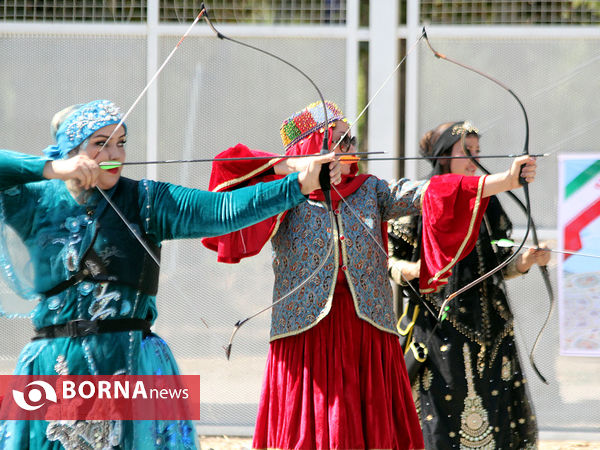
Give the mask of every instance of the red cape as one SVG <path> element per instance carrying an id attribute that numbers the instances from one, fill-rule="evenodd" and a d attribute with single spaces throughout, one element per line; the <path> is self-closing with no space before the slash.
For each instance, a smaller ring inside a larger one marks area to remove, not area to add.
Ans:
<path id="1" fill-rule="evenodd" d="M 216 158 L 232 158 L 245 157 L 272 156 L 272 159 L 243 161 L 214 161 L 208 190 L 216 192 L 232 190 L 241 187 L 282 178 L 282 176 L 271 174 L 264 174 L 282 159 L 280 155 L 265 152 L 258 150 L 252 150 L 240 143 L 217 155 Z M 285 216 L 285 212 L 247 228 L 221 236 L 202 239 L 203 245 L 217 253 L 217 261 L 227 263 L 238 263 L 243 258 L 258 254 L 274 233 Z"/>
<path id="2" fill-rule="evenodd" d="M 482 197 L 486 177 L 465 176 L 453 174 L 432 176 L 422 202 L 423 231 L 422 238 L 420 280 L 420 293 L 430 293 L 438 290 L 440 286 L 447 284 L 447 280 L 457 262 L 470 253 L 478 239 L 481 221 L 490 199 Z"/>
<path id="3" fill-rule="evenodd" d="M 214 161 L 208 190 L 215 191 L 226 191 L 241 187 L 282 178 L 282 176 L 273 174 L 271 168 L 282 160 L 282 156 L 258 150 L 253 150 L 242 144 L 238 144 L 219 154 L 216 158 L 231 158 L 265 156 L 271 156 L 273 159 L 261 160 L 233 161 Z M 276 232 L 286 214 L 284 212 L 276 216 L 270 218 L 250 227 L 222 236 L 202 239 L 202 243 L 208 248 L 217 252 L 217 261 L 227 263 L 238 263 L 243 258 L 254 256 L 260 252 L 264 246 Z M 331 193 L 332 202 L 335 208 L 342 197 L 346 197 L 359 188 L 370 175 L 363 174 L 355 175 L 358 169 L 357 163 L 352 163 L 352 175 L 344 176 L 342 182 Z M 287 155 L 302 155 L 319 154 L 323 138 L 323 133 L 316 132 L 288 149 Z M 322 191 L 316 190 L 308 196 L 313 200 L 324 201 Z M 383 231 L 382 235 L 387 239 L 387 233 Z M 383 230 L 388 230 L 386 225 Z"/>
<path id="4" fill-rule="evenodd" d="M 452 174 L 431 177 L 422 198 L 423 236 L 421 253 L 420 292 L 425 293 L 433 292 L 446 283 L 456 263 L 470 253 L 478 238 L 480 224 L 489 200 L 482 198 L 485 177 L 471 177 Z M 273 157 L 265 160 L 235 161 L 214 161 L 209 187 L 210 191 L 225 191 L 257 183 L 282 178 L 273 174 L 271 168 L 283 159 L 280 155 L 250 149 L 241 143 L 219 154 L 217 158 L 268 156 Z M 218 237 L 204 238 L 201 242 L 208 248 L 217 252 L 217 261 L 227 263 L 238 263 L 241 259 L 258 254 L 275 233 L 285 216 L 284 212 L 250 227 Z M 317 154 L 322 141 L 322 134 L 315 133 L 291 148 L 288 154 Z M 345 175 L 343 182 L 336 186 L 341 196 L 346 197 L 358 189 L 370 175 Z M 314 200 L 323 200 L 322 191 L 314 191 L 309 197 Z M 333 189 L 332 198 L 335 208 L 342 197 Z M 385 222 L 382 229 L 385 244 L 387 236 Z"/>

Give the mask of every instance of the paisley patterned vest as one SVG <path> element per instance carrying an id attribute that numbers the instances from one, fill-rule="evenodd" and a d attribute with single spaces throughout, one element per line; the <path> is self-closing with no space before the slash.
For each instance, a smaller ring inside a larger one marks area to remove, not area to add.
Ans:
<path id="1" fill-rule="evenodd" d="M 390 219 L 406 215 L 420 214 L 421 198 L 425 182 L 413 182 L 403 179 L 389 184 L 371 175 L 355 192 L 339 203 L 334 215 L 337 225 L 332 228 L 326 207 L 323 203 L 308 201 L 290 210 L 273 238 L 274 300 L 279 299 L 301 283 L 318 267 L 326 255 L 332 238 L 334 247 L 323 268 L 302 288 L 272 308 L 271 340 L 300 333 L 315 325 L 329 313 L 332 303 L 336 278 L 340 269 L 344 272 L 353 298 L 357 315 L 381 330 L 396 334 L 391 285 L 387 273 L 387 251 L 382 238 L 382 223 Z"/>

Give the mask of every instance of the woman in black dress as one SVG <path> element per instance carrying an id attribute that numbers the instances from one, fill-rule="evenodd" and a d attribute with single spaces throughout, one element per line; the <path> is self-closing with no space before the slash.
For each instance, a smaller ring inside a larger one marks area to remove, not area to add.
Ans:
<path id="1" fill-rule="evenodd" d="M 521 368 L 514 336 L 513 319 L 507 299 L 504 280 L 527 272 L 533 264 L 546 265 L 551 255 L 543 250 L 528 250 L 519 255 L 506 267 L 451 301 L 446 320 L 434 330 L 436 320 L 432 313 L 438 314 L 442 303 L 448 295 L 492 269 L 507 258 L 512 250 L 508 248 L 498 248 L 491 242 L 510 237 L 512 225 L 497 199 L 492 195 L 479 230 L 479 237 L 472 251 L 453 267 L 452 274 L 438 292 L 424 295 L 420 301 L 406 283 L 412 283 L 417 290 L 420 270 L 421 217 L 404 217 L 389 223 L 390 277 L 402 287 L 407 300 L 398 330 L 407 337 L 404 352 L 411 352 L 410 343 L 425 343 L 428 353 L 413 382 L 413 393 L 420 418 L 427 449 L 527 449 L 536 447 L 537 435 L 536 418 L 529 400 L 527 381 Z M 480 153 L 478 131 L 467 122 L 449 122 L 441 125 L 425 134 L 420 143 L 422 156 L 464 155 L 462 135 L 466 146 L 475 157 Z M 470 159 L 430 159 L 433 166 L 432 176 L 450 173 L 469 176 L 475 174 L 477 168 Z"/>

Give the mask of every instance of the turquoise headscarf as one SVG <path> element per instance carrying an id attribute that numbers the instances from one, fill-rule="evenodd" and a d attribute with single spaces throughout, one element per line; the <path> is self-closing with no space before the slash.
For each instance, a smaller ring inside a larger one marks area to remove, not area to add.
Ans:
<path id="1" fill-rule="evenodd" d="M 109 125 L 119 123 L 122 117 L 118 107 L 112 102 L 108 100 L 95 100 L 84 105 L 70 114 L 63 122 L 58 129 L 56 135 L 56 144 L 48 147 L 42 151 L 49 158 L 54 160 L 67 158 L 69 152 L 77 147 L 88 138 L 97 130 Z M 123 127 L 127 133 L 125 124 L 122 124 Z"/>

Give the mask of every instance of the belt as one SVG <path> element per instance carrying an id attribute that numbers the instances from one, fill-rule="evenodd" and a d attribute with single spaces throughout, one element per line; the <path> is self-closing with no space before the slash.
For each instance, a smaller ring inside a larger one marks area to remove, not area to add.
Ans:
<path id="1" fill-rule="evenodd" d="M 151 323 L 143 319 L 128 318 L 130 319 L 102 320 L 91 320 L 77 319 L 65 323 L 45 327 L 35 330 L 35 334 L 32 340 L 65 337 L 81 337 L 103 333 L 107 333 L 142 330 L 144 338 L 151 333 Z"/>

